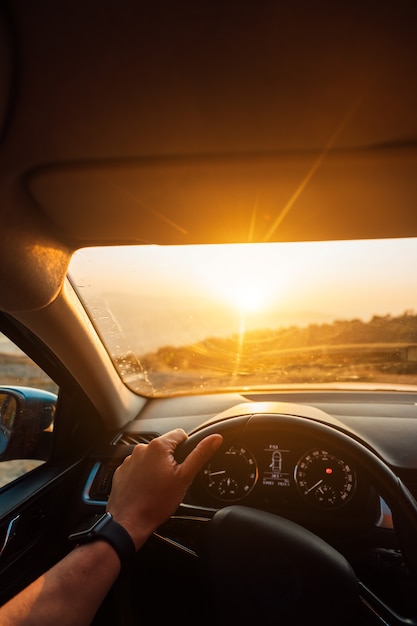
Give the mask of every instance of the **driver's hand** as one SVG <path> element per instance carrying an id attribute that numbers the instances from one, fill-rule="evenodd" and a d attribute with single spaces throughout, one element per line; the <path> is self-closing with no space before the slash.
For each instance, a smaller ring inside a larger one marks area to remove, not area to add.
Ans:
<path id="1" fill-rule="evenodd" d="M 107 506 L 107 510 L 117 522 L 124 526 L 131 536 L 138 550 L 155 529 L 173 514 L 185 495 L 195 476 L 222 443 L 222 436 L 218 434 L 210 435 L 201 441 L 180 465 L 174 458 L 175 448 L 188 437 L 182 429 L 176 429 L 153 440 L 148 444 L 138 444 L 133 451 L 116 470 L 113 479 L 112 487 Z"/>

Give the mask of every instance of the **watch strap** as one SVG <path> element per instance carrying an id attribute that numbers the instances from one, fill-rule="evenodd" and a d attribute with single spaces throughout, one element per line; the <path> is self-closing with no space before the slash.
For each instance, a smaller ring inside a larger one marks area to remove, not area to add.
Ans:
<path id="1" fill-rule="evenodd" d="M 77 544 L 83 544 L 98 540 L 103 540 L 110 544 L 116 552 L 121 562 L 122 570 L 127 569 L 133 561 L 136 554 L 135 546 L 130 534 L 126 531 L 124 527 L 115 521 L 110 513 L 106 513 L 95 517 L 87 524 L 84 524 L 83 529 L 71 533 L 68 539 Z"/>

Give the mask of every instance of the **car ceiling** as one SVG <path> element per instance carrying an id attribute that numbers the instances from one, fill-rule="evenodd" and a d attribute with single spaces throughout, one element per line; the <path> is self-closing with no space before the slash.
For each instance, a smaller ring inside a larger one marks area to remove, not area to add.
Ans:
<path id="1" fill-rule="evenodd" d="M 293 0 L 220 1 L 60 0 L 12 0 L 2 3 L 0 116 L 2 123 L 0 158 L 1 231 L 0 262 L 0 306 L 7 310 L 37 309 L 49 303 L 60 289 L 72 250 L 86 245 L 128 243 L 190 244 L 195 243 L 363 238 L 417 235 L 417 214 L 414 207 L 417 189 L 416 0 L 356 0 L 348 2 Z"/>

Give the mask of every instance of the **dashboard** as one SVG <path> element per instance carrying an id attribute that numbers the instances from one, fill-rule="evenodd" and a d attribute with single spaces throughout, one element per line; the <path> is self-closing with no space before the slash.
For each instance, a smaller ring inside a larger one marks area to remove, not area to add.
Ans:
<path id="1" fill-rule="evenodd" d="M 296 392 L 247 394 L 229 393 L 152 400 L 122 431 L 111 433 L 91 450 L 85 464 L 82 497 L 83 513 L 102 510 L 106 503 L 115 469 L 138 443 L 147 443 L 155 437 L 178 427 L 189 433 L 192 447 L 209 432 L 221 432 L 224 443 L 196 477 L 175 514 L 155 532 L 148 553 L 161 550 L 165 561 L 168 553 L 177 567 L 175 559 L 197 559 L 206 553 L 205 547 L 212 520 L 232 509 L 259 510 L 259 516 L 272 514 L 301 526 L 332 546 L 349 561 L 363 586 L 362 593 L 375 607 L 375 594 L 391 609 L 377 608 L 383 614 L 390 610 L 417 616 L 417 602 L 413 591 L 416 578 L 407 569 L 393 524 L 393 515 L 384 496 L 383 481 L 375 482 L 355 452 L 355 444 L 370 449 L 417 496 L 417 394 L 373 391 L 300 391 Z"/>
<path id="2" fill-rule="evenodd" d="M 316 420 L 343 431 L 375 451 L 405 483 L 412 493 L 417 494 L 417 394 L 367 391 L 300 391 L 294 392 L 248 394 L 228 393 L 156 400 L 149 403 L 136 419 L 129 423 L 122 432 L 112 434 L 91 451 L 81 500 L 88 508 L 105 506 L 110 489 L 113 472 L 137 442 L 145 442 L 178 426 L 189 433 L 209 428 L 214 432 L 220 424 L 223 429 L 224 445 L 196 478 L 182 505 L 186 515 L 209 515 L 222 507 L 239 504 L 272 512 L 302 524 L 316 531 L 331 529 L 347 532 L 365 531 L 370 528 L 392 529 L 392 521 L 389 509 L 344 446 L 339 447 L 306 429 L 308 424 Z M 262 419 L 261 414 L 267 412 L 290 414 L 286 425 Z M 240 414 L 255 415 L 250 428 L 233 425 L 233 419 Z"/>
<path id="3" fill-rule="evenodd" d="M 185 515 L 211 515 L 220 508 L 238 504 L 274 513 L 300 523 L 316 532 L 341 531 L 352 536 L 371 528 L 393 528 L 389 509 L 346 449 L 338 447 L 307 429 L 308 424 L 316 420 L 347 432 L 378 452 L 399 475 L 414 476 L 411 441 L 417 439 L 417 413 L 415 395 L 363 393 L 258 394 L 247 397 L 234 394 L 180 398 L 150 403 L 149 407 L 121 433 L 116 433 L 110 442 L 92 455 L 94 462 L 84 487 L 83 500 L 88 505 L 105 505 L 109 493 L 113 471 L 137 442 L 146 441 L 175 427 L 181 427 L 188 432 L 210 427 L 214 433 L 219 425 L 223 428 L 224 445 L 197 476 L 183 502 L 182 510 Z M 233 423 L 235 417 L 245 413 L 254 415 L 250 427 Z M 286 423 L 270 421 L 265 412 L 289 413 Z"/>

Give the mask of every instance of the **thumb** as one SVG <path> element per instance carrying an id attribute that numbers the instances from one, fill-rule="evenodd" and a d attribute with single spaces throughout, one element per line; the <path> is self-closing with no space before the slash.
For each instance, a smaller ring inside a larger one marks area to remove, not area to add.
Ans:
<path id="1" fill-rule="evenodd" d="M 180 466 L 186 480 L 191 483 L 197 473 L 219 448 L 223 441 L 223 437 L 219 434 L 212 434 L 201 440 L 185 459 Z"/>

